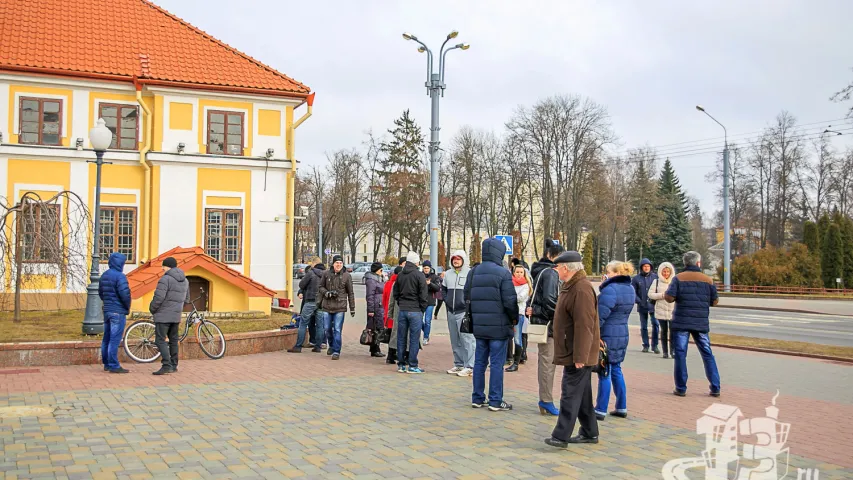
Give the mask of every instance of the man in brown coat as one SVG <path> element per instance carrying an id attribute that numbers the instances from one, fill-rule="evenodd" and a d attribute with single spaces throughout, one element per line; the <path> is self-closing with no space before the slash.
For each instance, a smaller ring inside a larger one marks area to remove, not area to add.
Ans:
<path id="1" fill-rule="evenodd" d="M 562 390 L 558 420 L 551 437 L 545 440 L 545 444 L 565 449 L 569 443 L 598 443 L 599 432 L 593 406 L 591 375 L 593 367 L 598 361 L 600 335 L 596 296 L 594 288 L 584 273 L 581 255 L 575 251 L 566 251 L 554 260 L 556 270 L 562 283 L 554 315 L 554 365 L 563 365 Z M 580 428 L 577 436 L 571 437 L 576 421 L 580 422 Z"/>

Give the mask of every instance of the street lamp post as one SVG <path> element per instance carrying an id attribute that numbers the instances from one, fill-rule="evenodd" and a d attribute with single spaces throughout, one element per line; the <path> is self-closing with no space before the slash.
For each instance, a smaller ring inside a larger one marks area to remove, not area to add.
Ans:
<path id="1" fill-rule="evenodd" d="M 429 151 L 430 155 L 430 217 L 429 221 L 430 239 L 430 259 L 433 265 L 438 265 L 438 233 L 439 173 L 440 166 L 439 151 L 439 101 L 446 86 L 444 82 L 446 56 L 449 51 L 456 49 L 467 50 L 471 45 L 460 43 L 444 50 L 448 42 L 458 36 L 458 32 L 453 30 L 446 38 L 441 47 L 439 54 L 439 62 L 437 71 L 433 70 L 434 60 L 432 51 L 421 41 L 415 36 L 408 33 L 403 34 L 403 39 L 414 41 L 420 44 L 419 52 L 428 54 L 427 61 L 427 79 L 425 85 L 431 98 L 431 119 Z"/>
<path id="2" fill-rule="evenodd" d="M 701 106 L 697 104 L 696 109 L 706 115 L 723 128 L 724 132 L 723 173 L 723 206 L 724 228 L 724 292 L 731 292 L 731 234 L 729 196 L 729 178 L 730 174 L 729 157 L 729 153 L 727 141 L 727 130 L 725 126 L 712 116 Z"/>
<path id="3" fill-rule="evenodd" d="M 82 327 L 83 333 L 89 335 L 103 333 L 104 329 L 104 322 L 101 301 L 98 294 L 99 280 L 99 243 L 100 221 L 101 173 L 104 162 L 103 155 L 112 142 L 112 132 L 107 128 L 103 119 L 99 118 L 95 127 L 90 130 L 89 135 L 90 142 L 95 152 L 96 160 L 88 162 L 96 164 L 96 184 L 94 216 L 93 247 L 90 275 L 90 283 L 87 287 L 87 298 L 85 314 Z"/>

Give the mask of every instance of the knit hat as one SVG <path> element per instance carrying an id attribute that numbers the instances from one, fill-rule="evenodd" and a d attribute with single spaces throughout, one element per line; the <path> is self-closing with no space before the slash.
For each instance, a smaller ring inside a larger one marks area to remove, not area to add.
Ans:
<path id="1" fill-rule="evenodd" d="M 168 257 L 162 261 L 162 266 L 172 268 L 176 268 L 177 266 L 177 262 L 175 258 L 171 257 Z"/>
<path id="2" fill-rule="evenodd" d="M 371 272 L 375 273 L 383 268 L 383 267 L 382 263 L 378 262 L 375 262 L 371 264 L 370 269 Z"/>
<path id="3" fill-rule="evenodd" d="M 402 269 L 402 267 L 398 266 L 394 269 L 393 273 L 397 275 L 399 275 L 401 273 Z"/>
<path id="4" fill-rule="evenodd" d="M 338 255 L 334 255 L 336 256 L 333 256 L 332 263 L 339 262 L 337 261 L 343 262 L 343 260 L 342 256 Z"/>
<path id="5" fill-rule="evenodd" d="M 414 251 L 410 251 L 406 256 L 406 261 L 409 262 L 416 264 L 420 262 L 420 258 L 418 254 Z"/>
<path id="6" fill-rule="evenodd" d="M 424 260 L 422 264 L 423 267 L 432 267 L 431 261 L 427 259 L 428 260 Z"/>

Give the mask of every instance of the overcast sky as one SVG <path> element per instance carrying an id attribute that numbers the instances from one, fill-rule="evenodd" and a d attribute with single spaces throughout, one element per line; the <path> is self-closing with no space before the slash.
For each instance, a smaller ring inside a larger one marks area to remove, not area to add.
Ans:
<path id="1" fill-rule="evenodd" d="M 471 43 L 471 50 L 450 52 L 446 74 L 447 90 L 441 104 L 441 139 L 446 144 L 462 124 L 499 132 L 515 108 L 554 94 L 580 94 L 606 106 L 622 143 L 614 151 L 649 144 L 670 155 L 687 193 L 699 198 L 706 213 L 719 208 L 704 175 L 713 169 L 715 154 L 684 155 L 698 145 L 675 146 L 671 144 L 721 137 L 722 129 L 693 108 L 698 102 L 728 127 L 730 137 L 761 130 L 784 108 L 814 132 L 831 123 L 838 128 L 852 128 L 842 120 L 849 106 L 830 102 L 829 97 L 853 79 L 853 0 L 792 0 L 688 2 L 666 1 L 460 1 L 436 0 L 425 2 L 380 0 L 294 1 L 254 0 L 154 0 L 158 4 L 223 41 L 311 87 L 317 93 L 314 116 L 296 131 L 296 156 L 305 166 L 325 163 L 325 152 L 361 146 L 367 129 L 382 134 L 407 107 L 425 130 L 429 124 L 429 100 L 425 93 L 426 57 L 416 52 L 416 43 L 402 40 L 401 32 L 412 32 L 436 51 L 449 30 L 459 30 L 458 40 Z M 838 149 L 853 144 L 851 130 L 832 140 Z"/>

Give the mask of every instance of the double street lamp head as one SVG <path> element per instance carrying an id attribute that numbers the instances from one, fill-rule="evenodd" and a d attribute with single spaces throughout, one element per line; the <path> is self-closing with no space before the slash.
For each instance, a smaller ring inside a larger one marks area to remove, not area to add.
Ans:
<path id="1" fill-rule="evenodd" d="M 96 126 L 89 130 L 89 139 L 93 149 L 97 151 L 104 151 L 109 148 L 109 147 L 112 142 L 112 132 L 106 127 L 104 118 L 99 118 L 96 123 Z"/>
<path id="2" fill-rule="evenodd" d="M 701 112 L 705 112 L 705 109 L 700 105 L 696 105 L 696 109 Z"/>

